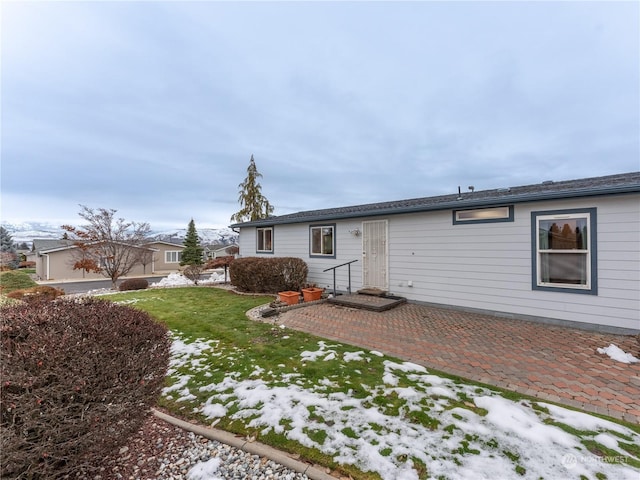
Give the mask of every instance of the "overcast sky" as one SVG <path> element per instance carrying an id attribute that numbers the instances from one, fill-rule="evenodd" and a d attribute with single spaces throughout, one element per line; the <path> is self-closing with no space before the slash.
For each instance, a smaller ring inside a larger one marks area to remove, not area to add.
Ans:
<path id="1" fill-rule="evenodd" d="M 636 1 L 382 2 L 53 2 L 5 1 L 1 3 L 2 40 L 1 53 L 1 220 L 80 224 L 78 204 L 115 209 L 128 220 L 149 222 L 153 230 L 186 226 L 192 217 L 199 228 L 225 227 L 238 208 L 238 192 L 252 153 L 262 177 L 262 192 L 275 207 L 275 215 L 306 210 L 453 193 L 472 184 L 479 190 L 640 170 L 640 3 Z"/>

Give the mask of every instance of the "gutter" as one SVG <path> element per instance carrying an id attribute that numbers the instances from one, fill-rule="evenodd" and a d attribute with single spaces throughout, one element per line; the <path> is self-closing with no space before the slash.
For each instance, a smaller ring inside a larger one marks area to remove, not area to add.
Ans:
<path id="1" fill-rule="evenodd" d="M 393 207 L 336 213 L 323 213 L 316 215 L 301 216 L 281 219 L 277 217 L 239 224 L 235 224 L 229 227 L 235 232 L 235 228 L 267 226 L 313 222 L 337 219 L 372 217 L 393 214 L 400 214 L 477 207 L 506 205 L 511 204 L 551 200 L 637 193 L 640 193 L 640 185 L 636 184 L 601 188 L 603 189 L 584 188 L 566 191 L 527 193 L 486 198 L 474 198 L 472 194 L 466 193 L 464 198 L 444 201 L 440 203 L 402 207 Z"/>

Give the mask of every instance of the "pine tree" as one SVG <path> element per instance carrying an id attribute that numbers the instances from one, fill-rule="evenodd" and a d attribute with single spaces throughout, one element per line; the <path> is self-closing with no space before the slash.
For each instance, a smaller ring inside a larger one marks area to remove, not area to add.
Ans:
<path id="1" fill-rule="evenodd" d="M 274 208 L 265 197 L 261 194 L 261 185 L 256 181 L 263 176 L 257 170 L 253 156 L 252 154 L 249 166 L 247 169 L 247 176 L 243 182 L 239 184 L 239 196 L 238 200 L 241 206 L 241 210 L 236 213 L 231 217 L 231 221 L 239 223 L 246 221 L 253 221 L 269 217 L 273 212 Z"/>
<path id="2" fill-rule="evenodd" d="M 17 268 L 19 264 L 19 260 L 12 236 L 8 230 L 1 226 L 0 227 L 0 266 L 7 267 L 11 269 Z"/>
<path id="3" fill-rule="evenodd" d="M 203 265 L 203 248 L 200 243 L 200 240 L 197 233 L 194 220 L 192 218 L 189 223 L 185 239 L 183 243 L 185 247 L 182 254 L 180 265 Z"/>

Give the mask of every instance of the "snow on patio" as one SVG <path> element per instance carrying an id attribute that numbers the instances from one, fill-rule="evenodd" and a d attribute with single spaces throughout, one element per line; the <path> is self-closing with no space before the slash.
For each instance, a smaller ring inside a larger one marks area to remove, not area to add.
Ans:
<path id="1" fill-rule="evenodd" d="M 638 459 L 623 449 L 621 443 L 640 445 L 640 435 L 621 425 L 594 416 L 541 402 L 511 401 L 492 390 L 462 383 L 430 374 L 424 367 L 407 362 L 384 361 L 384 371 L 377 386 L 361 385 L 367 396 L 354 396 L 352 390 L 343 393 L 336 388 L 343 379 L 325 378 L 311 387 L 298 372 L 279 373 L 267 372 L 257 365 L 247 379 L 232 371 L 220 383 L 196 384 L 195 376 L 208 378 L 207 361 L 211 356 L 228 358 L 239 353 L 219 351 L 217 342 L 200 340 L 188 342 L 174 335 L 170 372 L 174 383 L 163 391 L 164 395 L 194 407 L 194 412 L 213 420 L 228 416 L 264 433 L 272 431 L 329 455 L 339 463 L 353 465 L 364 471 L 376 471 L 384 479 L 418 480 L 412 457 L 425 464 L 430 478 L 464 479 L 579 478 L 597 479 L 596 474 L 605 474 L 607 479 L 638 480 L 640 470 L 625 463 L 626 457 Z M 361 362 L 364 369 L 376 352 L 339 353 L 338 347 L 319 341 L 317 350 L 300 352 L 302 363 L 319 362 Z M 375 400 L 381 398 L 398 398 L 404 401 L 399 411 L 389 414 Z M 614 457 L 593 455 L 583 443 L 583 439 L 592 441 L 616 453 Z M 207 393 L 204 403 L 195 402 L 197 393 Z M 406 420 L 413 416 L 423 419 L 420 423 Z"/>
<path id="2" fill-rule="evenodd" d="M 625 352 L 617 346 L 611 343 L 608 347 L 604 348 L 598 348 L 597 351 L 598 353 L 607 355 L 614 360 L 624 363 L 635 363 L 640 361 L 640 360 L 631 354 Z"/>

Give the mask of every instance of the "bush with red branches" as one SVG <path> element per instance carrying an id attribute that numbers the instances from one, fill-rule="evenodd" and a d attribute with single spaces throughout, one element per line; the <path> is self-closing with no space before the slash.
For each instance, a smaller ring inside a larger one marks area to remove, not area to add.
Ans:
<path id="1" fill-rule="evenodd" d="M 170 343 L 166 328 L 141 311 L 102 300 L 87 299 L 78 301 L 62 300 L 36 303 L 28 302 L 2 308 L 0 361 L 1 463 L 0 477 L 19 479 L 56 479 L 80 471 L 82 467 L 94 465 L 102 458 L 126 442 L 127 438 L 141 427 L 160 393 L 168 365 Z"/>

